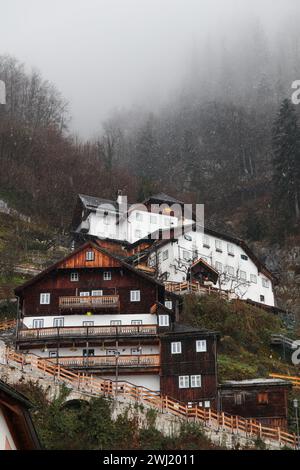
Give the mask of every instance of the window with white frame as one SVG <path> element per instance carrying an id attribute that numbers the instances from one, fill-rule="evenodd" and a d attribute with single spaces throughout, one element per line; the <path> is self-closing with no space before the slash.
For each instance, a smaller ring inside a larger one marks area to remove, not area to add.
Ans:
<path id="1" fill-rule="evenodd" d="M 257 284 L 257 276 L 255 274 L 251 274 L 250 277 L 251 284 L 252 283 Z"/>
<path id="2" fill-rule="evenodd" d="M 203 247 L 208 248 L 210 248 L 210 240 L 209 236 L 205 235 L 204 234 L 203 241 Z"/>
<path id="3" fill-rule="evenodd" d="M 181 342 L 172 342 L 171 345 L 171 354 L 181 354 L 182 351 Z"/>
<path id="4" fill-rule="evenodd" d="M 59 328 L 57 327 L 63 327 L 64 325 L 64 318 L 54 318 L 53 321 L 53 327 Z"/>
<path id="5" fill-rule="evenodd" d="M 133 325 L 142 325 L 143 323 L 143 321 L 141 320 L 132 320 L 131 323 Z"/>
<path id="6" fill-rule="evenodd" d="M 82 325 L 84 326 L 82 327 L 93 327 L 94 325 L 94 321 L 83 321 Z"/>
<path id="7" fill-rule="evenodd" d="M 110 271 L 106 271 L 104 272 L 103 273 L 103 280 L 111 280 L 112 278 L 112 273 Z"/>
<path id="8" fill-rule="evenodd" d="M 169 315 L 159 315 L 159 326 L 164 327 L 168 327 L 169 325 Z"/>
<path id="9" fill-rule="evenodd" d="M 162 256 L 162 260 L 164 261 L 168 259 L 169 255 L 169 254 L 168 250 L 164 250 L 166 251 L 163 251 Z"/>
<path id="10" fill-rule="evenodd" d="M 120 326 L 122 323 L 122 321 L 120 320 L 111 320 L 110 323 L 111 326 Z"/>
<path id="11" fill-rule="evenodd" d="M 247 279 L 247 273 L 244 271 L 240 270 L 240 278 L 242 281 L 246 281 Z"/>
<path id="12" fill-rule="evenodd" d="M 262 278 L 262 286 L 266 288 L 269 288 L 269 280 L 264 278 Z"/>
<path id="13" fill-rule="evenodd" d="M 95 255 L 93 251 L 87 251 L 86 254 L 86 261 L 94 261 Z"/>
<path id="14" fill-rule="evenodd" d="M 57 357 L 57 351 L 49 351 L 49 358 L 53 358 Z"/>
<path id="15" fill-rule="evenodd" d="M 191 384 L 191 388 L 200 388 L 201 386 L 201 375 L 191 375 L 190 380 Z"/>
<path id="16" fill-rule="evenodd" d="M 215 267 L 219 273 L 221 273 L 223 269 L 223 267 L 222 263 L 221 263 L 217 261 L 216 260 Z"/>
<path id="17" fill-rule="evenodd" d="M 189 388 L 189 376 L 179 376 L 179 387 L 180 389 Z"/>
<path id="18" fill-rule="evenodd" d="M 41 293 L 40 296 L 40 304 L 42 305 L 46 305 L 50 304 L 50 293 Z"/>
<path id="19" fill-rule="evenodd" d="M 165 303 L 165 307 L 171 310 L 172 310 L 173 304 L 171 300 L 166 300 Z"/>
<path id="20" fill-rule="evenodd" d="M 141 299 L 141 295 L 140 290 L 131 290 L 130 293 L 130 301 L 133 302 L 139 302 Z"/>
<path id="21" fill-rule="evenodd" d="M 92 296 L 103 296 L 103 290 L 92 290 L 91 293 Z"/>
<path id="22" fill-rule="evenodd" d="M 211 402 L 207 400 L 207 401 L 204 402 L 204 407 L 206 408 L 210 408 L 211 406 Z"/>
<path id="23" fill-rule="evenodd" d="M 217 251 L 222 252 L 222 241 L 217 239 L 215 241 L 215 246 Z"/>
<path id="24" fill-rule="evenodd" d="M 37 329 L 45 327 L 44 326 L 44 319 L 34 319 L 33 322 L 33 328 Z"/>
<path id="25" fill-rule="evenodd" d="M 230 243 L 228 243 L 227 246 L 227 251 L 229 255 L 234 256 L 234 245 Z"/>
<path id="26" fill-rule="evenodd" d="M 233 277 L 234 275 L 234 267 L 230 266 L 227 266 L 226 269 L 228 275 Z"/>
<path id="27" fill-rule="evenodd" d="M 136 215 L 136 220 L 139 221 L 143 221 L 143 214 L 139 212 L 137 212 Z"/>
<path id="28" fill-rule="evenodd" d="M 206 352 L 207 350 L 207 341 L 205 340 L 197 340 L 196 343 L 196 352 Z"/>
<path id="29" fill-rule="evenodd" d="M 79 274 L 76 272 L 72 272 L 70 275 L 70 280 L 71 282 L 75 282 L 79 281 Z"/>

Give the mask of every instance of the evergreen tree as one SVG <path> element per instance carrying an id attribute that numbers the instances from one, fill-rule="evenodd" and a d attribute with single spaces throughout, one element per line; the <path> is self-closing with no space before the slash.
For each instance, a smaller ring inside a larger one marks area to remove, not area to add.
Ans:
<path id="1" fill-rule="evenodd" d="M 290 228 L 293 224 L 294 219 L 299 220 L 300 216 L 299 204 L 300 200 L 300 132 L 298 125 L 296 112 L 294 106 L 287 98 L 282 103 L 274 125 L 273 134 L 273 198 L 278 218 L 285 224 L 285 227 Z"/>

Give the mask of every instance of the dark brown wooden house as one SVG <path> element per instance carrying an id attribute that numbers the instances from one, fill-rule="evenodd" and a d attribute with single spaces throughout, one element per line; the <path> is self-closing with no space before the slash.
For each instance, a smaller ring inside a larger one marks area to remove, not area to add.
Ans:
<path id="1" fill-rule="evenodd" d="M 40 444 L 29 411 L 32 406 L 30 402 L 25 397 L 10 386 L 0 380 L 0 450 L 35 450 L 40 448 Z"/>
<path id="2" fill-rule="evenodd" d="M 189 404 L 196 403 L 202 407 L 216 407 L 217 387 L 217 347 L 218 333 L 205 330 L 198 329 L 178 323 L 173 323 L 170 329 L 161 330 L 160 340 L 161 344 L 161 393 Z"/>
<path id="3" fill-rule="evenodd" d="M 258 420 L 264 425 L 275 427 L 287 428 L 288 407 L 288 395 L 291 388 L 291 383 L 278 379 L 253 379 L 255 380 L 233 381 L 229 381 L 219 386 L 219 400 L 221 410 L 230 414 Z"/>

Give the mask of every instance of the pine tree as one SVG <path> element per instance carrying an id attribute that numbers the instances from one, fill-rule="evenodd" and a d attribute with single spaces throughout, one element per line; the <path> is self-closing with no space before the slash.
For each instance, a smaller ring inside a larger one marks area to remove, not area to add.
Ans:
<path id="1" fill-rule="evenodd" d="M 295 220 L 299 222 L 300 216 L 300 211 L 299 207 L 300 199 L 300 133 L 295 108 L 289 100 L 285 99 L 282 103 L 274 125 L 273 134 L 273 198 L 278 218 L 285 224 L 286 228 L 290 228 Z"/>

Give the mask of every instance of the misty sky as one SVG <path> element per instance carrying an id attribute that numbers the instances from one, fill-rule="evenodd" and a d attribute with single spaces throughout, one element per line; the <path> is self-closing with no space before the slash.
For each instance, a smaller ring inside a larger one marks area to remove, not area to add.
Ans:
<path id="1" fill-rule="evenodd" d="M 143 105 L 150 108 L 165 101 L 180 86 L 191 63 L 192 51 L 209 38 L 213 40 L 233 33 L 238 34 L 251 19 L 258 17 L 267 30 L 276 29 L 277 22 L 290 9 L 297 8 L 298 0 L 110 0 L 0 0 L 0 54 L 11 54 L 30 68 L 38 68 L 44 77 L 53 82 L 70 104 L 70 111 L 73 119 L 70 127 L 82 137 L 92 137 L 101 126 L 101 122 L 113 109 Z"/>

